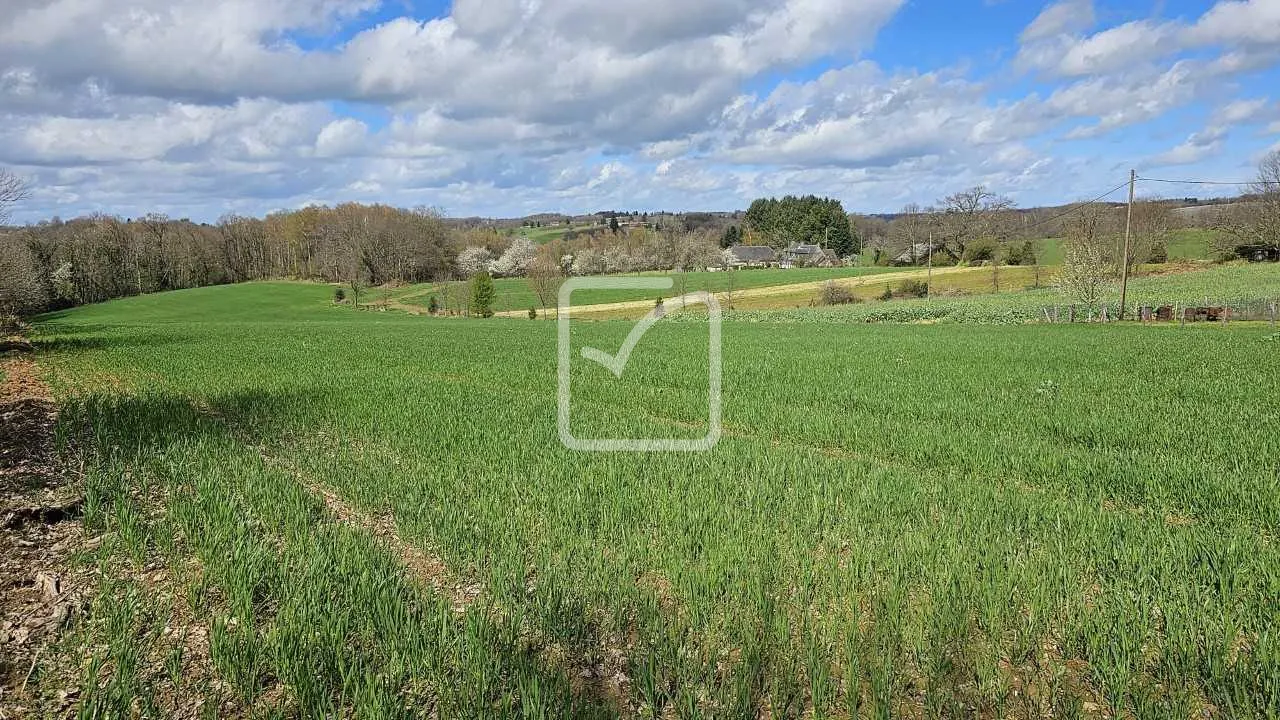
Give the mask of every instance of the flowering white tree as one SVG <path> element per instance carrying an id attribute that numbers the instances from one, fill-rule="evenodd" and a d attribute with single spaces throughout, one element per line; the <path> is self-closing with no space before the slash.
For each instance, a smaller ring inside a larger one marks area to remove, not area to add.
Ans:
<path id="1" fill-rule="evenodd" d="M 516 238 L 499 259 L 493 262 L 490 269 L 495 275 L 510 277 L 521 276 L 525 275 L 536 257 L 537 248 L 528 238 Z"/>
<path id="2" fill-rule="evenodd" d="M 461 274 L 465 277 L 471 277 L 478 273 L 487 271 L 493 260 L 492 253 L 485 247 L 469 246 L 459 253 L 456 263 Z"/>
<path id="3" fill-rule="evenodd" d="M 601 253 L 591 248 L 587 248 L 579 252 L 574 258 L 572 269 L 572 274 L 580 276 L 602 274 L 604 271 L 604 259 Z"/>
<path id="4" fill-rule="evenodd" d="M 4 325 L 5 316 L 20 316 L 41 311 L 47 300 L 43 286 L 39 279 L 36 257 L 29 248 L 17 235 L 0 235 L 0 325 Z"/>
<path id="5" fill-rule="evenodd" d="M 614 274 L 628 272 L 631 268 L 632 264 L 630 256 L 622 249 L 617 247 L 613 247 L 606 250 L 602 256 L 602 262 L 606 273 Z"/>
<path id="6" fill-rule="evenodd" d="M 58 298 L 73 301 L 77 299 L 77 290 L 75 286 L 73 266 L 71 262 L 65 262 L 53 271 L 50 278 L 55 293 Z"/>
<path id="7" fill-rule="evenodd" d="M 1083 305 L 1092 311 L 1102 304 L 1109 285 L 1109 269 L 1105 259 L 1104 248 L 1110 236 L 1104 215 L 1096 209 L 1088 206 L 1081 208 L 1068 227 L 1066 240 L 1064 244 L 1064 261 L 1056 280 L 1061 292 L 1074 302 Z"/>

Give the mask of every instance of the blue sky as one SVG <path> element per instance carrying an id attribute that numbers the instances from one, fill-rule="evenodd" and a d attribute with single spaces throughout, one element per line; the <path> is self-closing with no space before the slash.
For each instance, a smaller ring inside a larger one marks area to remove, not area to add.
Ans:
<path id="1" fill-rule="evenodd" d="M 850 211 L 886 212 L 982 183 L 1026 206 L 1089 198 L 1123 181 L 1130 166 L 1149 177 L 1248 180 L 1260 157 L 1280 144 L 1280 0 L 1130 2 L 989 0 L 460 0 L 449 2 L 382 0 L 11 0 L 16 10 L 0 20 L 0 165 L 29 179 L 32 197 L 14 213 L 18 222 L 101 212 L 133 217 L 152 210 L 200 220 L 346 201 L 435 206 L 452 215 L 515 216 L 547 211 L 738 209 L 763 194 L 814 193 L 839 197 Z M 1142 195 L 1206 195 L 1232 188 L 1147 184 Z"/>

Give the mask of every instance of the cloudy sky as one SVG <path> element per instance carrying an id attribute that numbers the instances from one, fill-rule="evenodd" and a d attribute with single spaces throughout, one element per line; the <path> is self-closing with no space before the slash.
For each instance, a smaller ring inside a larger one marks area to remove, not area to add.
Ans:
<path id="1" fill-rule="evenodd" d="M 1280 0 L 1064 0 L 1046 5 L 1028 0 L 378 0 L 0 0 L 0 163 L 30 180 L 33 194 L 14 216 L 19 221 L 103 211 L 132 217 L 152 210 L 199 220 L 346 200 L 437 206 L 452 215 L 515 216 L 544 211 L 735 209 L 762 195 L 809 192 L 840 197 L 850 211 L 892 211 L 911 201 L 924 204 L 963 186 L 984 183 L 1028 206 L 1091 197 L 1122 182 L 1131 166 L 1155 178 L 1248 179 L 1259 156 L 1280 142 Z M 1209 194 L 1211 189 L 1150 185 L 1146 195 Z"/>

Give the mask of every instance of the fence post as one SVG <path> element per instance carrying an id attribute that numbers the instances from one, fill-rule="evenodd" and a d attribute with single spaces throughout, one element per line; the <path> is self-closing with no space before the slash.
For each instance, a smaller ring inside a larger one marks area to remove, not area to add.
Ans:
<path id="1" fill-rule="evenodd" d="M 1276 323 L 1277 307 L 1276 303 L 1272 302 L 1269 307 L 1270 313 L 1270 324 L 1274 327 Z"/>

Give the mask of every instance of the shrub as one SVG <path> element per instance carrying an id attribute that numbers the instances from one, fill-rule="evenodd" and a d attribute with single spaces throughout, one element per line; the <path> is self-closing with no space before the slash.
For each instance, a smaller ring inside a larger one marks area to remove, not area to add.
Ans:
<path id="1" fill-rule="evenodd" d="M 537 320 L 537 311 L 535 307 L 530 307 L 528 311 L 528 316 L 530 320 Z"/>
<path id="2" fill-rule="evenodd" d="M 1013 243 L 1006 249 L 1004 262 L 1009 265 L 1036 265 L 1037 259 L 1034 244 L 1030 239 L 1021 244 Z"/>
<path id="3" fill-rule="evenodd" d="M 1162 241 L 1156 241 L 1152 247 L 1147 262 L 1154 264 L 1163 264 L 1167 262 L 1169 258 L 1167 245 Z"/>
<path id="4" fill-rule="evenodd" d="M 471 306 L 471 314 L 486 318 L 493 317 L 492 303 L 497 293 L 490 273 L 482 271 L 473 275 L 471 283 L 472 287 Z"/>
<path id="5" fill-rule="evenodd" d="M 832 281 L 828 280 L 823 285 L 819 301 L 820 305 L 843 305 L 856 303 L 860 301 L 849 289 Z"/>
<path id="6" fill-rule="evenodd" d="M 439 302 L 437 297 L 433 295 L 430 298 L 428 305 L 428 312 L 433 315 L 438 314 L 440 309 Z"/>
<path id="7" fill-rule="evenodd" d="M 898 294 L 904 297 L 909 297 L 921 298 L 929 296 L 929 285 L 924 281 L 908 279 L 899 284 Z"/>
<path id="8" fill-rule="evenodd" d="M 335 289 L 334 296 L 334 303 L 343 303 L 346 298 L 346 294 L 343 288 L 340 287 Z"/>
<path id="9" fill-rule="evenodd" d="M 31 328 L 18 317 L 14 315 L 0 314 L 0 337 L 15 335 L 25 335 Z"/>
<path id="10" fill-rule="evenodd" d="M 996 257 L 997 249 L 996 243 L 992 240 L 988 238 L 980 238 L 970 243 L 965 249 L 962 259 L 972 264 L 977 263 L 991 261 Z"/>
<path id="11" fill-rule="evenodd" d="M 884 301 L 888 301 L 894 298 L 892 287 L 886 283 L 884 291 L 878 297 L 879 300 Z"/>

